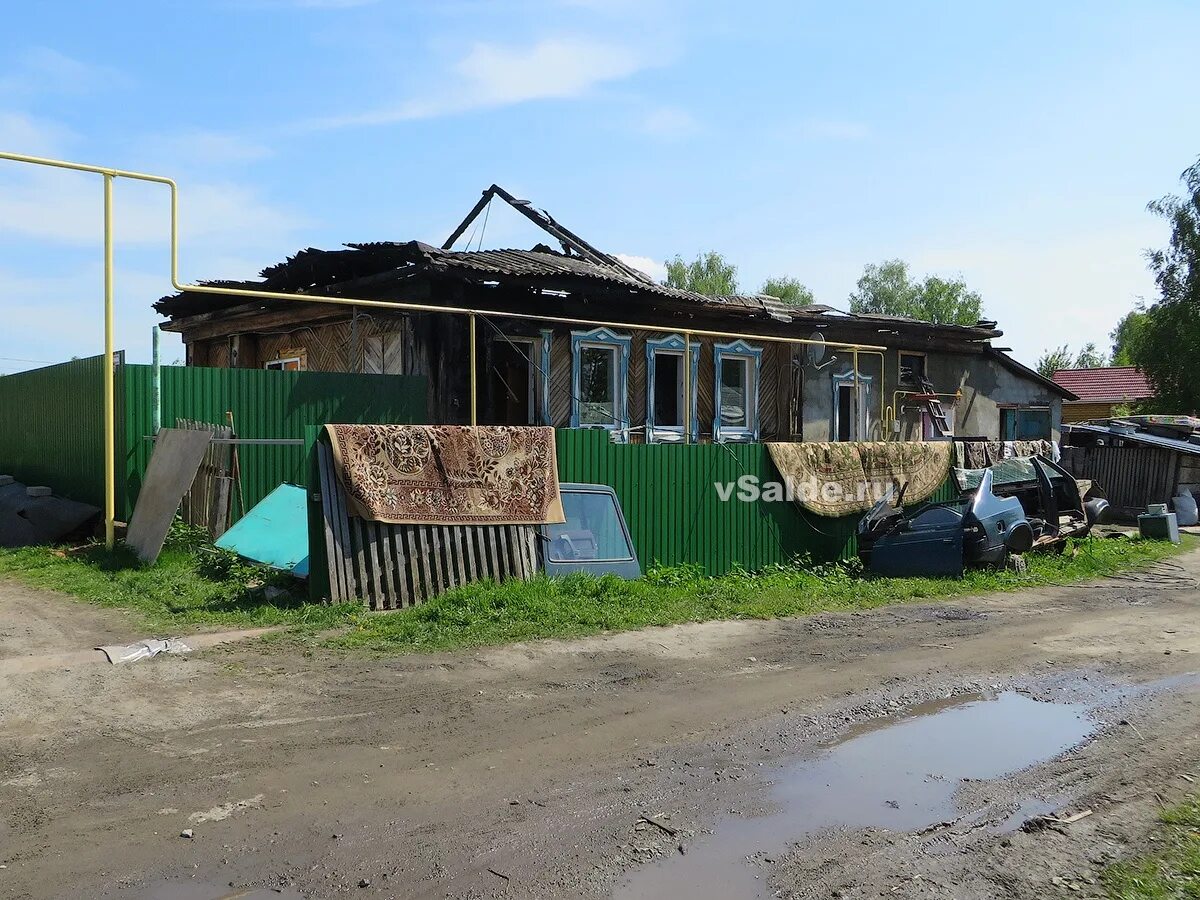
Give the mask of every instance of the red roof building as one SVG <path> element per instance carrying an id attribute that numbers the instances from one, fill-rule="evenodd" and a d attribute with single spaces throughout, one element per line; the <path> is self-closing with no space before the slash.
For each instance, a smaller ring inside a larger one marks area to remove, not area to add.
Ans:
<path id="1" fill-rule="evenodd" d="M 1063 402 L 1063 422 L 1067 423 L 1112 417 L 1114 406 L 1132 404 L 1154 398 L 1154 391 L 1144 373 L 1133 366 L 1063 369 L 1054 373 L 1052 381 L 1079 396 L 1079 400 Z"/>

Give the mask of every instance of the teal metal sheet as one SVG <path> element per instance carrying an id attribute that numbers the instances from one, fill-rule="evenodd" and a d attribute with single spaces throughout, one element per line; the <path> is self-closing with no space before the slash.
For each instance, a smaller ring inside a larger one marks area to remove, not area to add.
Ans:
<path id="1" fill-rule="evenodd" d="M 243 557 L 292 574 L 298 577 L 307 577 L 309 570 L 309 540 L 305 488 L 289 484 L 282 484 L 251 509 L 216 542 L 217 547 L 234 552 Z"/>

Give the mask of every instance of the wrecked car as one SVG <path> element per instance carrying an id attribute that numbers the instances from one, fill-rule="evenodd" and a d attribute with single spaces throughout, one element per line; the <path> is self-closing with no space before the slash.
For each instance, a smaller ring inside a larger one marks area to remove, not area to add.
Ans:
<path id="1" fill-rule="evenodd" d="M 1099 497 L 1085 501 L 1076 479 L 1052 461 L 1041 456 L 1006 459 L 987 469 L 953 470 L 962 496 L 952 501 L 940 503 L 927 502 L 909 511 L 903 508 L 903 493 L 890 492 L 863 517 L 857 529 L 859 556 L 868 572 L 886 576 L 960 576 L 966 566 L 1003 565 L 1008 555 L 1058 545 L 1067 537 L 1084 535 L 1107 514 L 1107 501 Z"/>

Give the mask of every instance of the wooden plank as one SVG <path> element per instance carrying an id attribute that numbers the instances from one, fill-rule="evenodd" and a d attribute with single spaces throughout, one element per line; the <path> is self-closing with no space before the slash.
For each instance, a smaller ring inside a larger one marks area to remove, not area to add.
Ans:
<path id="1" fill-rule="evenodd" d="M 434 580 L 434 589 L 437 594 L 443 593 L 447 588 L 443 558 L 443 548 L 441 542 L 441 528 L 431 525 L 426 528 Z"/>
<path id="2" fill-rule="evenodd" d="M 406 570 L 408 572 L 414 604 L 419 604 L 424 602 L 427 596 L 426 592 L 420 580 L 416 542 L 413 532 L 413 525 L 401 526 L 403 533 L 407 563 Z"/>
<path id="3" fill-rule="evenodd" d="M 430 544 L 427 525 L 414 526 L 420 548 L 421 570 L 423 575 L 426 593 L 426 599 L 436 596 L 439 591 L 432 579 L 430 555 L 432 551 Z"/>
<path id="4" fill-rule="evenodd" d="M 500 570 L 499 580 L 515 577 L 516 573 L 516 568 L 513 564 L 508 541 L 508 528 L 504 526 L 497 526 L 492 529 L 495 536 L 495 543 L 497 547 Z"/>
<path id="5" fill-rule="evenodd" d="M 383 593 L 386 599 L 386 607 L 390 609 L 396 608 L 399 594 L 396 588 L 396 562 L 393 555 L 391 543 L 388 539 L 389 526 L 382 523 L 374 523 L 374 543 L 382 569 L 380 581 Z"/>
<path id="6" fill-rule="evenodd" d="M 405 607 L 415 604 L 416 600 L 411 587 L 407 566 L 407 558 L 403 546 L 403 526 L 393 525 L 388 528 L 390 538 L 392 546 L 392 553 L 395 559 L 398 600 L 400 606 Z"/>
<path id="7" fill-rule="evenodd" d="M 494 529 L 490 526 L 484 526 L 479 529 L 488 572 L 488 576 L 498 583 L 501 579 L 498 564 L 498 557 Z"/>
<path id="8" fill-rule="evenodd" d="M 345 602 L 351 599 L 347 587 L 345 575 L 342 566 L 342 551 L 338 543 L 340 539 L 340 530 L 335 527 L 334 519 L 336 512 L 336 477 L 333 472 L 328 448 L 319 442 L 316 449 L 323 524 L 325 535 L 327 564 L 329 570 L 331 601 L 336 602 Z"/>
<path id="9" fill-rule="evenodd" d="M 453 549 L 452 572 L 455 586 L 460 586 L 466 583 L 466 561 L 462 530 L 460 526 L 454 525 L 447 527 L 453 542 Z"/>
<path id="10" fill-rule="evenodd" d="M 341 571 L 346 593 L 344 598 L 348 601 L 363 601 L 362 587 L 355 573 L 355 558 L 350 526 L 347 515 L 345 496 L 340 480 L 337 476 L 331 448 L 322 445 L 330 478 L 333 521 L 336 532 L 336 544 L 339 549 L 340 560 L 338 566 Z"/>

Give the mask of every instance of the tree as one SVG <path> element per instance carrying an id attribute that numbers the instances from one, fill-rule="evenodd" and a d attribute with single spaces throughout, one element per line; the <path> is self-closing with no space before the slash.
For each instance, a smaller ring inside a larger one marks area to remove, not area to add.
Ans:
<path id="1" fill-rule="evenodd" d="M 1142 335 L 1148 318 L 1144 305 L 1140 304 L 1125 315 L 1110 334 L 1110 339 L 1112 343 L 1112 366 L 1126 366 L 1135 365 L 1134 358 L 1134 347 Z"/>
<path id="2" fill-rule="evenodd" d="M 726 260 L 723 255 L 715 251 L 709 251 L 698 256 L 695 260 L 688 264 L 680 255 L 667 262 L 667 277 L 665 282 L 668 286 L 711 296 L 729 296 L 737 293 L 737 267 Z"/>
<path id="3" fill-rule="evenodd" d="M 1147 258 L 1161 295 L 1156 303 L 1145 310 L 1145 321 L 1133 328 L 1129 348 L 1132 361 L 1146 373 L 1156 392 L 1156 408 L 1175 413 L 1193 413 L 1200 408 L 1200 379 L 1195 375 L 1200 365 L 1200 159 L 1181 175 L 1187 196 L 1168 196 L 1149 204 L 1149 210 L 1167 221 L 1172 229 L 1167 248 L 1148 253 Z"/>
<path id="4" fill-rule="evenodd" d="M 797 279 L 784 276 L 767 279 L 760 289 L 760 293 L 778 299 L 787 305 L 799 307 L 812 305 L 815 301 L 812 291 Z"/>
<path id="5" fill-rule="evenodd" d="M 1080 351 L 1075 360 L 1073 368 L 1094 368 L 1109 366 L 1109 360 L 1103 353 L 1099 351 L 1094 342 L 1088 342 Z"/>
<path id="6" fill-rule="evenodd" d="M 1055 372 L 1066 369 L 1089 368 L 1103 367 L 1109 365 L 1109 360 L 1096 346 L 1092 341 L 1082 347 L 1078 354 L 1072 354 L 1069 346 L 1065 345 L 1046 352 L 1040 357 L 1036 365 L 1037 372 L 1045 377 L 1050 378 Z"/>
<path id="7" fill-rule="evenodd" d="M 1043 353 L 1036 365 L 1036 369 L 1041 376 L 1051 378 L 1055 372 L 1065 369 L 1074 368 L 1074 357 L 1067 346 L 1065 345 Z"/>
<path id="8" fill-rule="evenodd" d="M 878 265 L 868 264 L 850 296 L 850 308 L 853 313 L 896 315 L 942 324 L 973 325 L 980 320 L 983 312 L 981 295 L 968 289 L 962 278 L 946 279 L 931 275 L 918 282 L 910 278 L 907 263 L 893 258 Z"/>

